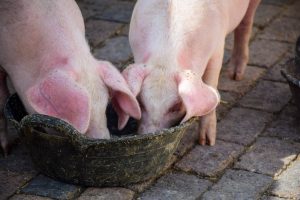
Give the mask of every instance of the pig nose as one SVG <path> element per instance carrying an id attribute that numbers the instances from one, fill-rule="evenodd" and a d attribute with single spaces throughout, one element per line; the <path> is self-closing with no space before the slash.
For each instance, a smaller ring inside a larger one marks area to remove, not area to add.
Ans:
<path id="1" fill-rule="evenodd" d="M 110 138 L 110 134 L 108 129 L 106 128 L 89 128 L 87 132 L 87 135 L 92 138 L 99 139 L 108 139 Z"/>
<path id="2" fill-rule="evenodd" d="M 139 134 L 145 134 L 152 133 L 160 129 L 160 128 L 159 124 L 152 124 L 150 125 L 140 125 L 138 131 Z"/>

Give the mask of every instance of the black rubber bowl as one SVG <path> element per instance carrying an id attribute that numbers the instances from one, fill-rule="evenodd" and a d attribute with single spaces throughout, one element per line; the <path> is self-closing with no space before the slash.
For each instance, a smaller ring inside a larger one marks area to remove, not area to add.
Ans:
<path id="1" fill-rule="evenodd" d="M 297 107 L 299 112 L 300 112 L 300 37 L 298 37 L 295 50 L 295 57 L 286 62 L 284 67 L 281 71 L 282 76 L 286 79 L 289 85 L 292 95 Z"/>
<path id="2" fill-rule="evenodd" d="M 41 172 L 50 177 L 70 183 L 88 186 L 121 186 L 146 180 L 158 175 L 170 159 L 187 128 L 197 121 L 192 119 L 181 125 L 155 133 L 140 135 L 114 136 L 111 140 L 97 139 L 90 139 L 81 134 L 69 124 L 59 119 L 53 117 L 37 114 L 28 115 L 17 95 L 13 95 L 9 99 L 4 110 L 6 118 L 14 124 L 29 150 L 33 161 L 36 166 Z M 136 123 L 130 122 L 123 132 L 132 133 L 136 128 Z M 116 128 L 110 127 L 112 131 Z M 49 131 L 49 129 L 56 130 L 55 131 Z"/>

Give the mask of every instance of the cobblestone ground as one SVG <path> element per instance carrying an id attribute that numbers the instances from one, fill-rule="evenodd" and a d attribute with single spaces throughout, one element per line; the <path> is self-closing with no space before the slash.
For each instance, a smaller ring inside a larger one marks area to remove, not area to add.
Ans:
<path id="1" fill-rule="evenodd" d="M 218 108 L 218 134 L 217 143 L 214 147 L 202 146 L 197 145 L 195 131 L 185 135 L 178 149 L 170 166 L 162 175 L 156 179 L 122 188 L 86 188 L 55 181 L 44 176 L 35 170 L 28 154 L 21 141 L 16 140 L 13 150 L 7 158 L 0 157 L 0 199 L 78 199 L 82 200 L 89 199 L 200 199 L 262 199 L 266 200 L 289 199 L 300 199 L 300 125 L 296 121 L 296 108 L 291 99 L 291 95 L 287 84 L 280 74 L 280 70 L 286 60 L 294 54 L 294 45 L 297 37 L 300 33 L 300 1 L 292 0 L 263 0 L 257 11 L 250 49 L 250 59 L 245 79 L 238 82 L 229 80 L 223 72 L 220 77 L 219 89 L 224 102 Z M 86 32 L 93 54 L 98 58 L 109 60 L 121 69 L 133 60 L 128 42 L 128 25 L 135 1 L 125 0 L 82 0 L 78 2 L 83 14 L 86 24 Z M 232 44 L 232 34 L 226 40 L 224 67 L 228 61 Z"/>

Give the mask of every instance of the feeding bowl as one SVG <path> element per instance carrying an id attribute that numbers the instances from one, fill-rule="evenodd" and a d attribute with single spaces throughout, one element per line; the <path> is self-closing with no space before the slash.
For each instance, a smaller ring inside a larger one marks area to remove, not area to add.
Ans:
<path id="1" fill-rule="evenodd" d="M 165 166 L 175 151 L 183 135 L 189 126 L 197 121 L 192 119 L 181 125 L 154 133 L 142 135 L 134 135 L 136 128 L 136 124 L 132 119 L 123 132 L 130 135 L 123 136 L 117 135 L 108 140 L 104 139 L 90 139 L 81 134 L 69 124 L 57 118 L 39 114 L 27 114 L 20 100 L 17 95 L 12 95 L 7 102 L 4 112 L 7 119 L 17 128 L 22 140 L 24 140 L 34 163 L 39 170 L 46 175 L 53 178 L 70 183 L 88 186 L 120 186 L 147 180 L 158 175 Z M 111 110 L 108 113 L 108 121 L 113 121 L 108 125 L 111 132 L 116 132 L 116 118 Z"/>
<path id="2" fill-rule="evenodd" d="M 295 57 L 289 60 L 285 63 L 285 68 L 281 70 L 281 72 L 282 76 L 286 79 L 289 85 L 292 95 L 297 107 L 299 112 L 300 112 L 300 37 L 298 37 L 295 50 Z"/>

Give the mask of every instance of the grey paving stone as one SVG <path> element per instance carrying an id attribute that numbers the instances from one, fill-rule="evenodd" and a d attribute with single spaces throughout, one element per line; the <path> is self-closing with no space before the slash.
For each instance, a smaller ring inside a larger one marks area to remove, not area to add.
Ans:
<path id="1" fill-rule="evenodd" d="M 208 192 L 204 193 L 202 199 L 206 200 L 217 199 L 228 200 L 226 199 L 235 200 L 241 200 L 258 199 L 261 193 L 265 191 L 268 188 L 272 181 L 272 178 L 264 175 L 252 173 L 251 172 L 236 170 L 238 171 L 232 170 L 228 170 L 223 176 L 218 183 L 213 186 Z"/>
<path id="2" fill-rule="evenodd" d="M 234 45 L 234 32 L 232 32 L 226 36 L 225 41 L 225 49 L 232 50 Z"/>
<path id="3" fill-rule="evenodd" d="M 287 53 L 280 61 L 280 62 L 275 65 L 270 69 L 269 70 L 263 78 L 267 80 L 275 81 L 286 82 L 286 80 L 281 74 L 281 69 L 284 69 L 286 66 L 287 61 L 291 59 L 294 55 L 291 53 Z"/>
<path id="4" fill-rule="evenodd" d="M 263 27 L 267 25 L 273 18 L 279 15 L 282 10 L 283 12 L 283 8 L 282 6 L 278 6 L 265 4 L 260 4 L 257 9 L 255 15 L 254 21 L 254 25 L 261 27 Z"/>
<path id="5" fill-rule="evenodd" d="M 231 92 L 219 91 L 221 97 L 221 101 L 217 108 L 217 117 L 218 121 L 222 119 L 226 114 L 231 107 L 235 104 L 239 97 L 239 95 L 235 93 Z"/>
<path id="6" fill-rule="evenodd" d="M 2 200 L 6 199 L 10 196 L 12 195 L 21 187 L 32 178 L 32 175 L 28 174 L 22 174 L 8 171 L 0 170 L 0 200 Z"/>
<path id="7" fill-rule="evenodd" d="M 83 193 L 82 193 L 78 199 L 79 200 L 129 200 L 133 199 L 134 196 L 134 192 L 128 189 L 122 188 L 89 188 Z"/>
<path id="8" fill-rule="evenodd" d="M 141 195 L 138 199 L 145 200 L 161 199 L 162 200 L 179 200 L 183 199 L 187 200 L 191 200 L 195 199 L 201 195 L 212 183 L 207 180 L 197 178 L 196 176 L 182 173 L 170 173 L 160 178 L 155 185 L 154 185 L 143 193 Z"/>
<path id="9" fill-rule="evenodd" d="M 272 66 L 287 52 L 289 48 L 289 44 L 284 43 L 276 41 L 257 39 L 255 39 L 250 45 L 250 54 L 249 65 L 268 67 L 268 68 Z M 258 38 L 260 35 L 259 33 Z"/>
<path id="10" fill-rule="evenodd" d="M 119 1 L 116 0 L 83 0 L 80 2 L 76 2 L 79 3 L 79 7 L 85 7 L 89 10 L 91 10 L 97 13 L 101 13 L 102 12 L 110 7 L 112 3 L 115 4 Z"/>
<path id="11" fill-rule="evenodd" d="M 278 180 L 276 180 L 272 186 L 271 193 L 277 196 L 282 197 L 294 199 L 300 199 L 300 181 L 299 176 L 300 178 L 300 160 L 298 159 L 284 172 L 280 175 Z"/>
<path id="12" fill-rule="evenodd" d="M 205 176 L 214 177 L 220 174 L 226 167 L 230 165 L 237 156 L 242 152 L 243 148 L 242 146 L 237 144 L 224 142 L 224 141 L 217 140 L 215 146 L 202 146 L 198 145 L 193 149 L 178 162 L 175 167 L 186 172 L 194 172 L 200 175 Z"/>
<path id="13" fill-rule="evenodd" d="M 24 144 L 19 142 L 13 147 L 11 152 L 10 153 L 7 157 L 0 157 L 0 170 L 6 170 L 11 172 L 15 172 L 21 174 L 30 174 L 33 176 L 37 174 L 37 172 L 35 169 L 28 151 L 27 150 Z"/>
<path id="14" fill-rule="evenodd" d="M 299 13 L 300 7 L 300 2 L 298 1 L 297 1 L 293 4 L 288 6 L 288 9 L 284 12 L 284 16 L 286 16 L 296 18 L 300 18 L 300 11 Z"/>
<path id="15" fill-rule="evenodd" d="M 176 150 L 175 155 L 179 156 L 180 157 L 182 156 L 188 151 L 197 143 L 198 143 L 199 131 L 199 124 L 200 122 L 196 123 L 195 123 L 190 127 L 188 129 L 181 140 Z"/>
<path id="16" fill-rule="evenodd" d="M 233 142 L 244 145 L 248 145 L 252 143 L 261 132 L 262 132 L 266 125 L 266 123 L 270 121 L 272 116 L 271 114 L 264 112 L 250 109 L 240 108 L 233 108 L 226 116 L 225 118 L 220 121 L 217 125 L 217 138 L 223 140 L 230 142 Z"/>
<path id="17" fill-rule="evenodd" d="M 154 177 L 150 179 L 143 182 L 127 185 L 126 188 L 127 188 L 138 193 L 140 193 L 142 192 L 151 186 L 156 179 L 158 177 Z M 168 160 L 165 166 L 162 170 L 158 176 L 160 176 L 165 173 L 166 170 L 175 162 L 176 162 L 177 158 L 177 156 L 173 155 L 169 161 Z"/>
<path id="18" fill-rule="evenodd" d="M 138 193 L 140 193 L 142 192 L 151 186 L 156 179 L 158 177 L 154 177 L 150 179 L 143 182 L 127 185 L 126 188 L 127 188 Z M 160 176 L 165 173 L 166 170 L 177 160 L 177 156 L 173 155 L 169 161 L 168 160 L 165 166 L 162 170 L 157 176 Z"/>
<path id="19" fill-rule="evenodd" d="M 52 198 L 57 199 L 72 199 L 76 197 L 81 193 L 82 189 L 82 187 L 69 184 L 61 182 L 55 180 L 42 175 L 39 175 L 29 182 L 27 186 L 23 188 L 22 187 L 21 193 L 25 194 L 34 195 Z"/>
<path id="20" fill-rule="evenodd" d="M 229 105 L 227 104 L 232 105 L 235 103 L 236 103 L 236 101 L 239 96 L 237 93 L 232 92 L 222 91 L 221 90 L 219 91 L 221 98 L 221 100 L 224 104 Z"/>
<path id="21" fill-rule="evenodd" d="M 104 47 L 100 48 L 96 48 L 94 51 L 95 58 L 107 60 L 117 65 L 127 61 L 132 56 L 131 49 L 129 43 L 128 38 L 124 36 L 119 36 L 117 37 L 116 37 L 106 40 L 104 44 Z"/>
<path id="22" fill-rule="evenodd" d="M 82 15 L 84 19 L 85 22 L 87 19 L 95 14 L 95 11 L 86 5 L 86 3 L 82 1 L 76 1 L 77 4 L 81 11 Z"/>
<path id="23" fill-rule="evenodd" d="M 29 195 L 17 194 L 19 195 L 15 195 L 12 197 L 8 199 L 10 200 L 51 200 L 52 198 L 43 197 L 39 196 Z"/>
<path id="24" fill-rule="evenodd" d="M 289 58 L 294 58 L 296 54 L 295 50 L 296 48 L 295 49 L 296 45 L 297 44 L 289 44 L 288 52 L 286 54 L 284 58 L 288 59 Z"/>
<path id="25" fill-rule="evenodd" d="M 129 23 L 131 18 L 132 11 L 134 6 L 134 2 L 124 1 L 111 1 L 111 2 L 107 4 L 103 4 L 103 5 L 104 8 L 99 7 L 100 5 L 99 3 L 97 7 L 101 9 L 93 15 L 93 18 L 98 19 L 113 21 L 125 23 Z"/>
<path id="26" fill-rule="evenodd" d="M 129 34 L 129 24 L 127 24 L 123 26 L 119 34 L 121 35 L 128 36 Z"/>
<path id="27" fill-rule="evenodd" d="M 294 0 L 262 0 L 262 3 L 265 4 L 270 4 L 275 5 L 282 6 L 290 4 L 294 2 Z"/>
<path id="28" fill-rule="evenodd" d="M 262 33 L 263 34 L 258 35 L 259 38 L 264 39 L 283 41 L 293 43 L 295 43 L 300 32 L 300 26 L 299 19 L 290 18 L 286 17 L 280 17 L 273 21 L 270 26 L 267 27 Z"/>
<path id="29" fill-rule="evenodd" d="M 239 103 L 243 106 L 248 107 L 260 109 L 267 111 L 273 112 L 277 112 L 281 110 L 290 100 L 291 98 L 291 94 L 289 90 L 289 86 L 287 84 L 283 83 L 267 81 L 260 81 L 257 86 L 243 97 Z"/>
<path id="30" fill-rule="evenodd" d="M 140 193 L 151 186 L 155 180 L 155 178 L 151 178 L 153 179 L 150 179 L 146 181 L 134 184 L 128 185 L 127 188 L 134 191 L 138 193 Z"/>
<path id="31" fill-rule="evenodd" d="M 223 64 L 227 64 L 229 62 L 231 55 L 231 50 L 227 49 L 224 49 L 223 62 Z"/>
<path id="32" fill-rule="evenodd" d="M 245 169 L 249 171 L 260 173 L 273 176 L 277 176 L 292 160 L 296 158 L 296 157 L 300 152 L 300 144 L 291 143 L 273 138 L 265 138 L 263 137 L 258 139 L 251 149 L 239 159 L 240 161 L 236 163 L 235 168 L 241 169 Z"/>
<path id="33" fill-rule="evenodd" d="M 285 140 L 289 140 L 297 142 L 300 142 L 300 129 L 299 116 L 299 112 L 296 107 L 297 106 L 289 105 L 280 115 L 278 119 L 273 121 L 270 126 L 263 134 L 267 136 L 278 137 Z"/>
<path id="34" fill-rule="evenodd" d="M 101 20 L 97 20 L 91 19 L 85 24 L 86 30 L 86 35 L 90 45 L 93 47 L 97 46 L 97 45 L 105 40 L 117 32 L 123 25 L 119 23 L 105 21 Z"/>
<path id="35" fill-rule="evenodd" d="M 283 198 L 271 196 L 262 196 L 261 200 L 285 200 Z"/>
<path id="36" fill-rule="evenodd" d="M 218 89 L 220 90 L 234 92 L 240 94 L 244 94 L 255 84 L 256 80 L 260 78 L 263 74 L 265 71 L 266 70 L 261 68 L 249 66 L 246 69 L 243 80 L 239 81 L 233 80 L 230 78 L 229 78 L 228 74 L 225 69 L 222 72 L 219 79 Z"/>
<path id="37" fill-rule="evenodd" d="M 111 2 L 116 2 L 119 0 L 95 0 L 97 1 L 93 0 L 76 0 L 77 2 L 80 1 L 85 4 L 89 6 L 96 6 L 94 7 L 102 6 L 106 6 Z"/>

